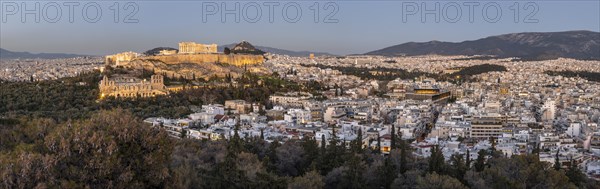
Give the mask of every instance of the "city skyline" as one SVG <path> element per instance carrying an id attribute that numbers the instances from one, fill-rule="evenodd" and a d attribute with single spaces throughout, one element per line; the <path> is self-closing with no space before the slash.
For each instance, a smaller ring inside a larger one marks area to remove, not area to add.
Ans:
<path id="1" fill-rule="evenodd" d="M 600 0 L 491 1 L 443 0 L 402 1 L 390 0 L 352 0 L 330 1 L 315 0 L 277 1 L 225 0 L 221 1 L 167 0 L 126 1 L 0 0 L 0 188 L 251 188 L 326 189 L 439 188 L 443 189 L 566 188 L 592 189 L 600 186 Z"/>

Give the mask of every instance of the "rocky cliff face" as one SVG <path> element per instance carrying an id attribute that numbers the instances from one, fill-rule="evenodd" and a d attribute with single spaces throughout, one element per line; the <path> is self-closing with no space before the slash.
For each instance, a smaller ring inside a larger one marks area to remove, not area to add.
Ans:
<path id="1" fill-rule="evenodd" d="M 155 73 L 162 74 L 168 77 L 175 78 L 179 78 L 181 77 L 189 79 L 200 78 L 209 78 L 213 76 L 224 77 L 228 74 L 230 74 L 234 77 L 246 71 L 258 73 L 268 73 L 268 69 L 263 66 L 264 58 L 258 55 L 235 55 L 213 54 L 198 54 L 194 55 L 181 55 L 159 56 L 151 56 L 139 58 L 132 61 L 127 66 L 136 69 L 154 70 Z"/>
<path id="2" fill-rule="evenodd" d="M 167 64 L 195 63 L 198 64 L 207 64 L 218 63 L 236 66 L 241 67 L 245 65 L 256 65 L 264 63 L 265 59 L 262 55 L 233 54 L 225 55 L 227 54 L 175 54 L 177 55 L 153 56 L 141 57 L 137 59 L 154 60 L 159 60 Z"/>

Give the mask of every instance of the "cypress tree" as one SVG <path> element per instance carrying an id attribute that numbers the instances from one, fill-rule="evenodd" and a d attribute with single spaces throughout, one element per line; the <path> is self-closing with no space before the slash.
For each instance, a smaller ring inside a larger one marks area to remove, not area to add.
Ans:
<path id="1" fill-rule="evenodd" d="M 474 166 L 476 171 L 479 172 L 483 171 L 485 167 L 485 157 L 487 153 L 486 154 L 485 150 L 479 150 L 477 159 L 476 160 Z"/>
<path id="2" fill-rule="evenodd" d="M 333 127 L 332 130 L 332 136 L 330 139 L 327 152 L 327 160 L 329 163 L 327 166 L 327 172 L 336 167 L 340 166 L 342 162 L 341 159 L 342 154 L 339 152 L 341 152 L 340 148 L 342 148 L 338 145 L 339 141 L 339 140 L 336 135 L 335 127 Z"/>
<path id="3" fill-rule="evenodd" d="M 260 137 L 263 141 L 265 139 L 264 136 L 264 129 L 260 129 Z"/>
<path id="4" fill-rule="evenodd" d="M 357 138 L 351 143 L 352 145 L 352 152 L 357 153 L 361 153 L 362 151 L 362 139 L 363 141 L 362 132 L 362 128 L 359 128 L 357 135 Z"/>
<path id="5" fill-rule="evenodd" d="M 560 149 L 557 149 L 557 151 L 555 157 L 554 169 L 558 171 L 559 170 L 561 169 L 561 164 L 559 158 L 559 153 Z"/>
<path id="6" fill-rule="evenodd" d="M 276 139 L 272 142 L 271 142 L 267 150 L 267 154 L 265 158 L 263 159 L 266 166 L 267 170 L 271 171 L 275 171 L 277 169 L 275 165 L 275 164 L 278 160 L 276 154 L 276 150 L 280 145 L 278 139 Z"/>
<path id="7" fill-rule="evenodd" d="M 235 124 L 234 130 L 234 134 L 231 140 L 230 141 L 230 148 L 231 148 L 233 152 L 238 153 L 242 151 L 243 147 L 243 142 L 240 137 L 238 133 L 239 131 L 239 122 Z"/>
<path id="8" fill-rule="evenodd" d="M 471 165 L 470 153 L 469 149 L 467 149 L 466 156 L 466 161 L 465 166 L 466 164 L 467 169 L 470 169 Z"/>
<path id="9" fill-rule="evenodd" d="M 306 136 L 302 139 L 302 143 L 301 146 L 305 153 L 303 164 L 303 165 L 300 170 L 299 168 L 300 174 L 302 174 L 308 170 L 314 169 L 316 162 L 319 161 L 319 148 L 317 143 L 314 137 L 310 137 Z"/>
<path id="10" fill-rule="evenodd" d="M 396 139 L 395 135 L 396 135 L 395 131 L 395 127 L 392 123 L 391 134 L 390 150 L 390 151 L 396 148 Z"/>
<path id="11" fill-rule="evenodd" d="M 407 148 L 408 148 L 403 140 L 401 140 L 400 153 L 401 151 L 400 158 L 400 163 L 399 170 L 400 168 L 400 173 L 405 173 L 407 170 L 407 155 L 408 151 Z"/>
<path id="12" fill-rule="evenodd" d="M 394 163 L 392 163 L 390 159 L 391 157 L 391 153 L 389 156 L 385 157 L 383 168 L 383 174 L 382 174 L 385 186 L 386 189 L 389 189 L 394 180 L 397 175 L 396 171 L 396 167 Z"/>
<path id="13" fill-rule="evenodd" d="M 322 135 L 321 139 L 321 143 L 319 155 L 319 166 L 321 174 L 327 174 L 326 170 L 327 158 L 326 140 L 324 135 Z"/>
<path id="14" fill-rule="evenodd" d="M 431 173 L 436 172 L 441 175 L 444 168 L 444 163 L 445 161 L 442 153 L 438 145 L 434 145 L 436 146 L 433 146 L 431 151 L 431 155 L 429 159 L 429 172 Z"/>
<path id="15" fill-rule="evenodd" d="M 377 138 L 377 142 L 376 153 L 381 153 L 381 138 L 378 132 Z"/>

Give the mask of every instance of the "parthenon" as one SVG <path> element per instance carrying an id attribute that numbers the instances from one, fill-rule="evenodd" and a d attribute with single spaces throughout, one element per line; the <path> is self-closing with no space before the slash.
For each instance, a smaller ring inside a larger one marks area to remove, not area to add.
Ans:
<path id="1" fill-rule="evenodd" d="M 200 44 L 193 42 L 180 42 L 179 45 L 179 53 L 182 54 L 186 54 L 205 53 L 217 53 L 217 45 L 215 44 Z"/>

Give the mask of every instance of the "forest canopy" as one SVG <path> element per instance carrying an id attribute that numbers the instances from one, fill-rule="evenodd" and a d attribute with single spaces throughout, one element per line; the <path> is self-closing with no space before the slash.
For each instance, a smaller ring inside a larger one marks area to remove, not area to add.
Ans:
<path id="1" fill-rule="evenodd" d="M 508 158 L 494 150 L 481 150 L 476 160 L 455 153 L 447 162 L 438 148 L 434 147 L 430 158 L 419 158 L 413 155 L 410 145 L 398 136 L 394 136 L 399 142 L 393 144 L 391 154 L 383 156 L 377 149 L 364 148 L 360 143 L 350 142 L 347 149 L 344 141 L 334 137 L 322 143 L 328 144 L 320 147 L 315 138 L 306 136 L 302 139 L 268 143 L 258 137 L 242 139 L 236 134 L 229 140 L 208 141 L 170 138 L 166 131 L 144 124 L 129 111 L 117 109 L 93 113 L 88 119 L 58 123 L 49 118 L 23 119 L 0 124 L 0 188 L 7 188 L 598 188 L 598 183 L 589 179 L 573 166 L 566 169 L 555 169 L 548 163 L 540 162 L 536 154 L 512 156 Z"/>

